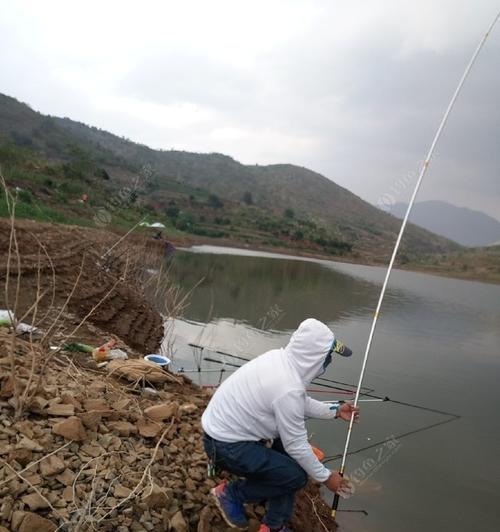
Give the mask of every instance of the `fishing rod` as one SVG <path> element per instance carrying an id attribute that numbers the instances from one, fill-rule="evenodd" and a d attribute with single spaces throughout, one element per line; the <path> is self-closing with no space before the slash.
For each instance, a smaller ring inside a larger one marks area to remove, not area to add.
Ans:
<path id="1" fill-rule="evenodd" d="M 335 393 L 341 394 L 345 394 L 354 395 L 355 390 L 350 390 L 348 389 L 317 382 L 311 381 L 317 386 L 321 386 L 330 389 L 335 390 Z M 223 365 L 228 365 L 235 368 L 240 368 L 243 366 L 233 363 L 219 360 L 208 357 L 205 357 L 204 360 L 208 362 L 211 362 Z M 316 392 L 321 393 L 321 390 L 313 390 Z"/>
<path id="2" fill-rule="evenodd" d="M 220 355 L 227 356 L 246 362 L 250 362 L 252 360 L 249 358 L 225 352 L 220 350 L 212 349 L 208 347 L 193 343 L 188 343 L 189 346 L 199 349 L 202 351 L 205 350 L 213 352 Z M 356 384 L 348 383 L 319 376 L 312 380 L 314 381 L 312 382 L 320 380 L 326 382 L 348 386 L 353 388 L 352 393 L 354 393 L 354 389 L 356 388 Z M 363 389 L 368 393 L 372 393 L 375 389 L 364 386 L 363 385 Z M 216 360 L 205 357 L 204 359 L 208 361 L 222 363 L 224 362 Z M 226 362 L 224 363 L 229 364 L 235 367 L 242 367 Z M 361 394 L 365 396 L 365 393 Z M 317 383 L 315 384 L 322 385 Z"/>
<path id="3" fill-rule="evenodd" d="M 498 20 L 500 16 L 500 10 L 494 18 L 478 45 L 473 54 L 462 75 L 439 125 L 422 166 L 396 240 L 379 297 L 372 323 L 365 351 L 354 402 L 354 406 L 357 406 L 369 356 L 374 335 L 380 311 L 388 283 L 406 226 L 419 189 L 428 169 L 437 144 L 439 140 L 460 92 L 483 46 Z M 353 415 L 349 423 L 339 474 L 343 476 L 345 472 L 346 460 L 348 454 L 354 421 Z M 335 518 L 339 503 L 339 495 L 336 493 L 333 500 L 331 517 Z"/>
<path id="4" fill-rule="evenodd" d="M 385 398 L 367 399 L 362 399 L 358 400 L 358 404 L 360 402 L 383 402 L 390 401 L 390 397 L 383 397 Z M 320 401 L 327 404 L 333 404 L 338 403 L 342 404 L 346 402 L 343 400 L 335 401 L 331 400 L 328 400 L 324 401 Z"/>

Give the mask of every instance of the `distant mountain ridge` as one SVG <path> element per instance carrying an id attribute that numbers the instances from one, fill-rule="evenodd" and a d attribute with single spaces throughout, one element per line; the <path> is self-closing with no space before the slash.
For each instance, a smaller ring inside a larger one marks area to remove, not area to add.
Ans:
<path id="1" fill-rule="evenodd" d="M 240 201 L 245 193 L 250 192 L 257 206 L 275 212 L 291 209 L 299 216 L 325 225 L 340 239 L 353 244 L 354 251 L 364 255 L 368 254 L 376 261 L 385 261 L 390 254 L 400 223 L 396 218 L 378 209 L 329 179 L 311 170 L 289 164 L 261 165 L 244 165 L 225 155 L 214 153 L 209 154 L 155 150 L 105 131 L 69 119 L 46 116 L 34 111 L 28 106 L 11 97 L 0 94 L 0 136 L 6 137 L 21 145 L 26 145 L 50 159 L 64 160 L 69 157 L 70 145 L 74 144 L 92 154 L 93 158 L 106 167 L 112 179 L 116 175 L 138 171 L 145 164 L 151 165 L 160 180 L 163 176 L 194 187 L 200 187 L 229 200 Z M 445 253 L 460 248 L 454 242 L 410 224 L 405 235 L 402 248 L 402 255 L 434 253 Z"/>
<path id="2" fill-rule="evenodd" d="M 447 202 L 435 200 L 415 202 L 410 218 L 411 222 L 435 233 L 455 241 L 464 246 L 475 247 L 495 245 L 500 241 L 500 221 L 484 213 L 464 207 L 459 207 Z M 402 219 L 407 209 L 407 203 L 396 203 L 389 212 L 395 216 Z"/>

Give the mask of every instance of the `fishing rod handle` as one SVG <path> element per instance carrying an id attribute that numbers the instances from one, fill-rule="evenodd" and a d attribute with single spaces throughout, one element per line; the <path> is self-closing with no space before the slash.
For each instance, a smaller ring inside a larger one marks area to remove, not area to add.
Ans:
<path id="1" fill-rule="evenodd" d="M 339 503 L 340 497 L 338 493 L 335 493 L 334 496 L 332 504 L 332 509 L 331 514 L 332 518 L 335 518 L 337 511 Z M 343 473 L 339 472 L 339 473 L 343 478 Z"/>
<path id="2" fill-rule="evenodd" d="M 339 499 L 340 499 L 339 495 L 336 492 L 332 503 L 332 509 L 331 514 L 332 518 L 335 518 L 336 516 L 337 511 L 339 503 Z"/>

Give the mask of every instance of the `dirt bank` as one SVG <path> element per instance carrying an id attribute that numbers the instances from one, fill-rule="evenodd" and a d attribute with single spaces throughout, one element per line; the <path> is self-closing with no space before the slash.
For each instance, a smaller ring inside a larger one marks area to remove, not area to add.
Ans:
<path id="1" fill-rule="evenodd" d="M 206 478 L 206 465 L 201 438 L 200 416 L 209 398 L 208 392 L 177 376 L 160 376 L 158 382 L 149 368 L 140 376 L 129 368 L 128 378 L 121 371 L 130 364 L 121 362 L 100 368 L 86 352 L 76 354 L 60 347 L 69 340 L 98 345 L 113 336 L 132 359 L 157 349 L 163 333 L 162 318 L 144 294 L 151 278 L 143 272 L 157 267 L 162 250 L 133 238 L 105 253 L 118 240 L 116 235 L 102 231 L 22 221 L 18 225 L 19 268 L 16 254 L 11 262 L 7 302 L 3 289 L 0 298 L 0 308 L 13 307 L 18 293 L 17 315 L 29 323 L 32 318 L 45 336 L 38 339 L 16 336 L 7 327 L 0 328 L 0 530 L 25 532 L 64 530 L 115 530 L 120 532 L 158 530 L 213 532 L 226 530 L 210 500 L 209 491 L 215 482 Z M 334 530 L 327 506 L 319 498 L 317 487 L 311 484 L 298 498 L 292 529 L 300 532 Z M 7 257 L 10 233 L 7 221 L 0 222 L 1 286 L 7 280 Z M 250 531 L 255 531 L 264 511 L 262 506 L 249 506 Z M 16 282 L 18 270 L 21 275 L 18 291 Z"/>
<path id="2" fill-rule="evenodd" d="M 70 226 L 23 221 L 17 222 L 17 238 L 21 256 L 22 288 L 20 292 L 19 314 L 25 313 L 36 298 L 38 278 L 40 274 L 42 287 L 47 292 L 40 302 L 40 311 L 47 311 L 51 305 L 54 310 L 61 309 L 72 290 L 73 294 L 68 303 L 68 309 L 76 319 L 82 319 L 104 298 L 103 302 L 91 314 L 88 321 L 109 333 L 115 334 L 132 347 L 151 352 L 158 346 L 163 333 L 161 317 L 133 284 L 126 282 L 117 282 L 117 273 L 122 273 L 127 251 L 131 261 L 137 258 L 130 247 L 125 247 L 125 241 L 103 259 L 102 255 L 118 241 L 119 237 L 113 233 Z M 5 261 L 9 243 L 9 226 L 6 220 L 0 220 L 0 280 L 5 278 L 6 265 Z M 14 299 L 15 283 L 11 282 L 11 303 Z M 137 263 L 131 263 L 129 269 L 131 276 Z M 144 252 L 144 248 L 137 247 L 138 253 Z M 15 261 L 11 267 L 15 269 Z"/>

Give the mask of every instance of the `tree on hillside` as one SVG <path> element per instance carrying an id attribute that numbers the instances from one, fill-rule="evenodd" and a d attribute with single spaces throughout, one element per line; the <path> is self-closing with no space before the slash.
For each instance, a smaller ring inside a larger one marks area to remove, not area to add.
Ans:
<path id="1" fill-rule="evenodd" d="M 284 210 L 284 217 L 290 219 L 296 218 L 295 217 L 295 213 L 293 209 L 289 208 L 288 208 Z"/>
<path id="2" fill-rule="evenodd" d="M 223 207 L 223 203 L 217 195 L 213 194 L 211 194 L 208 199 L 208 202 L 210 206 L 217 209 Z"/>
<path id="3" fill-rule="evenodd" d="M 242 201 L 247 205 L 253 205 L 254 202 L 253 199 L 251 192 L 247 191 L 243 194 Z"/>
<path id="4" fill-rule="evenodd" d="M 170 219 L 175 220 L 178 218 L 180 209 L 175 205 L 170 205 L 166 210 L 165 212 L 166 214 Z"/>

